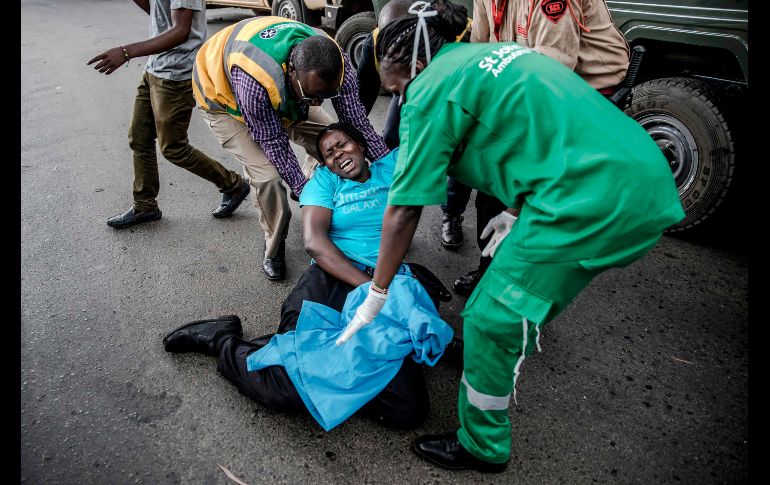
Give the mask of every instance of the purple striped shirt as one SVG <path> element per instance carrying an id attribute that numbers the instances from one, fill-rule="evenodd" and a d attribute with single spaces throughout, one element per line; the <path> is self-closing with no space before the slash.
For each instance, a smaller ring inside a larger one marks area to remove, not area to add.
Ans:
<path id="1" fill-rule="evenodd" d="M 271 164 L 273 164 L 281 177 L 289 186 L 295 195 L 299 195 L 307 181 L 304 176 L 295 154 L 290 146 L 288 134 L 282 123 L 280 114 L 273 108 L 265 88 L 237 66 L 231 68 L 231 85 L 251 136 L 262 148 Z M 359 129 L 367 141 L 369 160 L 376 160 L 386 155 L 389 151 L 381 136 L 376 133 L 368 118 L 364 107 L 359 99 L 357 75 L 344 52 L 344 75 L 339 97 L 331 100 L 340 121 L 349 123 Z M 306 114 L 308 107 L 304 103 L 299 103 Z"/>

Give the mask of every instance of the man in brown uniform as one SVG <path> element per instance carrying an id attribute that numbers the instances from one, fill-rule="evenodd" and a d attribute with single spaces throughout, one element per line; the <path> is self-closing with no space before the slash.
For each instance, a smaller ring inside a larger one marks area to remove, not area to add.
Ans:
<path id="1" fill-rule="evenodd" d="M 580 75 L 586 82 L 606 96 L 612 95 L 615 87 L 624 80 L 629 63 L 629 49 L 624 37 L 615 26 L 604 0 L 474 0 L 471 42 L 515 42 L 557 60 Z M 479 192 L 476 199 L 477 217 L 477 237 L 479 248 L 485 248 L 489 238 L 482 239 L 481 234 L 488 221 L 506 208 L 496 199 Z M 479 268 L 459 277 L 454 284 L 455 292 L 469 296 L 491 262 L 491 257 L 481 257 Z"/>
<path id="2" fill-rule="evenodd" d="M 474 0 L 473 19 L 471 42 L 501 42 L 514 41 L 552 58 L 572 69 L 594 88 L 600 90 L 616 86 L 623 81 L 629 62 L 629 48 L 623 36 L 614 25 L 604 0 Z"/>

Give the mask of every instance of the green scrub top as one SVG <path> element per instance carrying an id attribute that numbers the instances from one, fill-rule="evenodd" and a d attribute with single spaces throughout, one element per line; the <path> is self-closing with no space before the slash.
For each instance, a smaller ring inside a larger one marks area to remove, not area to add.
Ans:
<path id="1" fill-rule="evenodd" d="M 556 61 L 515 43 L 445 44 L 424 70 L 408 84 L 401 112 L 400 152 L 388 201 L 392 205 L 430 205 L 446 203 L 446 175 L 450 175 L 465 184 L 497 197 L 509 207 L 521 207 L 522 211 L 509 236 L 517 257 L 525 260 L 547 262 L 572 261 L 606 255 L 637 245 L 646 238 L 657 239 L 664 229 L 685 217 L 667 161 L 649 135 L 635 122 L 574 73 Z"/>

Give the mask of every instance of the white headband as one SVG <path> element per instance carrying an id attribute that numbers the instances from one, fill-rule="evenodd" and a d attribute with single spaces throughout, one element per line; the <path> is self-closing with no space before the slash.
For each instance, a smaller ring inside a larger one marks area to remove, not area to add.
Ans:
<path id="1" fill-rule="evenodd" d="M 422 32 L 425 44 L 426 56 L 426 65 L 431 62 L 431 57 L 428 32 L 425 17 L 429 17 L 438 15 L 437 10 L 427 10 L 431 5 L 425 1 L 417 1 L 412 4 L 408 10 L 409 13 L 416 14 L 418 17 L 418 22 L 415 31 L 415 37 L 411 68 L 411 76 L 413 79 L 416 75 L 416 64 L 419 47 L 420 37 L 420 32 Z"/>

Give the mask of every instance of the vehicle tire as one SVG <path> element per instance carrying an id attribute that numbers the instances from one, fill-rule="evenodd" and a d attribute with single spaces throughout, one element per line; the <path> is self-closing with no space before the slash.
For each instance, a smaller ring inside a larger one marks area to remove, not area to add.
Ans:
<path id="1" fill-rule="evenodd" d="M 341 47 L 349 57 L 354 68 L 357 69 L 363 43 L 367 36 L 377 27 L 377 23 L 374 12 L 369 11 L 358 13 L 353 15 L 342 23 L 335 36 L 335 40 Z"/>
<path id="2" fill-rule="evenodd" d="M 669 228 L 666 232 L 678 232 L 690 229 L 708 219 L 723 200 L 732 182 L 735 163 L 734 136 L 717 103 L 717 95 L 708 84 L 696 79 L 675 77 L 650 80 L 634 87 L 631 102 L 624 111 L 641 125 L 657 143 L 670 165 L 685 213 L 684 220 Z"/>
<path id="3" fill-rule="evenodd" d="M 286 18 L 303 22 L 302 6 L 298 0 L 273 0 L 272 7 L 272 15 Z"/>

